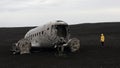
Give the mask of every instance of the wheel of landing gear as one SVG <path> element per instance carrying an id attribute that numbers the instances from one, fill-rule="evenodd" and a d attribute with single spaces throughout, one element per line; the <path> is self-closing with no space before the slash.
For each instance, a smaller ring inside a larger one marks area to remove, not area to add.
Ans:
<path id="1" fill-rule="evenodd" d="M 80 48 L 80 40 L 76 38 L 72 38 L 68 44 L 71 52 L 75 52 L 79 50 Z"/>

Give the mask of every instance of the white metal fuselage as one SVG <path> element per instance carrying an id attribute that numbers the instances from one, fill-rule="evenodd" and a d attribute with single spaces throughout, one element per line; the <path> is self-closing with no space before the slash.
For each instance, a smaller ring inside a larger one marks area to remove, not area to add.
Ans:
<path id="1" fill-rule="evenodd" d="M 62 21 L 58 21 L 60 20 L 52 22 L 51 22 L 45 25 L 37 27 L 32 29 L 27 32 L 24 38 L 28 39 L 29 40 L 30 40 L 32 48 L 33 47 L 50 47 L 55 46 L 53 45 L 57 42 L 55 41 L 58 41 L 62 36 L 67 42 L 69 38 L 68 24 Z"/>

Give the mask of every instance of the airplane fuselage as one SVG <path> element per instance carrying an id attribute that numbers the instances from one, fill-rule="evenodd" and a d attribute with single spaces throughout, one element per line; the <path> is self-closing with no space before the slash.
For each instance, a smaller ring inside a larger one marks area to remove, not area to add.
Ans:
<path id="1" fill-rule="evenodd" d="M 56 43 L 61 37 L 65 39 L 66 43 L 68 41 L 69 37 L 69 31 L 68 24 L 62 21 L 58 21 L 60 20 L 52 22 L 51 22 L 45 25 L 41 26 L 39 26 L 28 31 L 26 34 L 24 38 L 30 40 L 32 48 L 33 47 L 51 47 L 55 45 L 53 44 L 57 44 Z"/>

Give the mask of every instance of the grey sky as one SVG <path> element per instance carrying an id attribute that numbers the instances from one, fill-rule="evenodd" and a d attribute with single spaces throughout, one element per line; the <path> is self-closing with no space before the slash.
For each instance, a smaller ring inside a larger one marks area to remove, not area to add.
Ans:
<path id="1" fill-rule="evenodd" d="M 104 22 L 119 21 L 120 23 L 120 0 L 0 0 L 0 27 L 17 26 L 36 26 L 41 25 L 50 21 L 57 20 L 62 20 L 70 24 L 83 23 L 87 23 Z"/>

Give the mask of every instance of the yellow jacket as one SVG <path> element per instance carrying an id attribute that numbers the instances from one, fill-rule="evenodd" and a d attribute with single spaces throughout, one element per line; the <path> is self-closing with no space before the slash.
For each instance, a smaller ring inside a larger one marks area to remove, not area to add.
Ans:
<path id="1" fill-rule="evenodd" d="M 100 41 L 103 42 L 105 41 L 105 38 L 103 34 L 101 34 Z"/>

